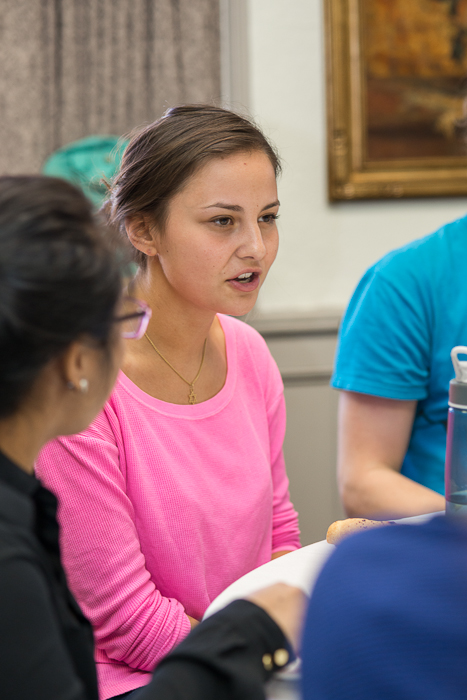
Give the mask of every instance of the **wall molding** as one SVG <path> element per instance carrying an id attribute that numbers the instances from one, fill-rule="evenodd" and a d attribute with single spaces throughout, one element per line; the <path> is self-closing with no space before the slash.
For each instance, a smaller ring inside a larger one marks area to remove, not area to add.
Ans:
<path id="1" fill-rule="evenodd" d="M 329 382 L 333 371 L 334 357 L 339 327 L 342 314 L 334 310 L 303 314 L 257 316 L 253 319 L 245 318 L 246 322 L 257 330 L 265 339 L 273 356 L 277 363 L 285 385 L 316 384 L 325 384 Z"/>
<path id="2" fill-rule="evenodd" d="M 337 334 L 342 316 L 342 312 L 335 310 L 330 311 L 325 310 L 312 313 L 294 314 L 261 314 L 257 316 L 245 317 L 246 322 L 260 332 L 263 337 L 270 337 L 300 335 Z"/>

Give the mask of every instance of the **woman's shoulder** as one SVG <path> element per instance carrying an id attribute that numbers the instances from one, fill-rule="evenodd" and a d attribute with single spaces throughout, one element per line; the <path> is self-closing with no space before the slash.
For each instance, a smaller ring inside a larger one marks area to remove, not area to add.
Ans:
<path id="1" fill-rule="evenodd" d="M 235 338 L 238 344 L 246 345 L 270 357 L 270 352 L 264 339 L 259 332 L 246 322 L 240 319 L 234 317 L 218 314 L 226 339 L 226 344 Z"/>
<path id="2" fill-rule="evenodd" d="M 429 285 L 436 287 L 435 282 L 437 275 L 444 279 L 447 266 L 450 270 L 459 260 L 463 271 L 463 262 L 467 248 L 467 216 L 446 224 L 432 233 L 416 239 L 387 253 L 370 268 L 369 272 L 378 278 L 396 281 L 413 281 L 426 280 Z"/>
<path id="3" fill-rule="evenodd" d="M 118 414 L 115 407 L 114 393 L 118 390 L 116 386 L 111 395 L 101 411 L 90 424 L 90 425 L 81 432 L 75 435 L 61 437 L 59 440 L 65 443 L 73 440 L 77 438 L 94 438 L 98 440 L 102 440 L 108 442 L 115 442 L 115 428 L 119 423 Z"/>
<path id="4" fill-rule="evenodd" d="M 56 465 L 77 456 L 90 462 L 96 462 L 96 456 L 101 456 L 109 450 L 113 451 L 118 448 L 120 431 L 119 417 L 114 407 L 114 403 L 111 395 L 101 411 L 88 427 L 79 433 L 58 437 L 46 444 L 40 453 L 35 466 L 36 475 L 50 488 L 52 484 L 50 480 L 52 474 L 57 480 L 61 474 L 61 470 L 56 469 Z"/>
<path id="5" fill-rule="evenodd" d="M 225 334 L 227 350 L 229 355 L 229 345 L 235 342 L 238 366 L 242 376 L 248 380 L 252 380 L 255 376 L 262 387 L 262 391 L 271 399 L 283 392 L 283 385 L 279 370 L 264 339 L 257 330 L 244 321 L 224 315 L 219 318 Z"/>

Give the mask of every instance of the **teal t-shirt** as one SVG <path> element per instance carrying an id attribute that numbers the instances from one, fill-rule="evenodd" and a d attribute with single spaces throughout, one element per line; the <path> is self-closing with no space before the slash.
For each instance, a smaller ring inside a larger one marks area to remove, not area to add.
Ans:
<path id="1" fill-rule="evenodd" d="M 401 468 L 404 475 L 444 495 L 444 470 L 449 382 L 455 375 L 449 352 L 455 345 L 467 345 L 467 216 L 443 227 L 436 232 L 388 254 L 366 272 L 353 294 L 342 323 L 331 385 L 336 388 L 393 399 L 419 401 L 407 453 Z"/>

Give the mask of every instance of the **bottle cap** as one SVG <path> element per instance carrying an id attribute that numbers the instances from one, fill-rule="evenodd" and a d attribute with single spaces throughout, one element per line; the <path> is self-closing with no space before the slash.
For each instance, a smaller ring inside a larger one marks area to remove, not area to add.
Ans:
<path id="1" fill-rule="evenodd" d="M 451 357 L 455 372 L 455 379 L 450 380 L 449 395 L 449 407 L 458 408 L 462 410 L 467 410 L 467 361 L 459 359 L 458 355 L 461 354 L 467 355 L 467 346 L 455 346 L 451 352 Z"/>

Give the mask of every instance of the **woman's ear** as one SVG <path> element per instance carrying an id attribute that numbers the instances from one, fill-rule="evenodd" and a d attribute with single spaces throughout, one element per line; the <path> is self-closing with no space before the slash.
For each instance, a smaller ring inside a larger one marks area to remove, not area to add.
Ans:
<path id="1" fill-rule="evenodd" d="M 148 256 L 156 256 L 158 252 L 155 237 L 155 226 L 148 216 L 141 214 L 125 218 L 125 226 L 128 237 L 132 245 L 138 250 Z"/>
<path id="2" fill-rule="evenodd" d="M 66 384 L 68 388 L 80 390 L 82 393 L 86 393 L 89 383 L 89 356 L 92 351 L 90 347 L 79 341 L 74 341 L 64 352 L 60 359 L 61 371 Z"/>

